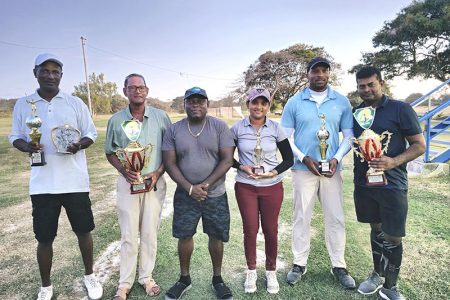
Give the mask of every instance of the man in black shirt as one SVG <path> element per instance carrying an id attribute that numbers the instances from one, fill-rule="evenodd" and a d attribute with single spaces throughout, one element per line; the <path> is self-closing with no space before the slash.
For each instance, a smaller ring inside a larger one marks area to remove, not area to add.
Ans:
<path id="1" fill-rule="evenodd" d="M 391 99 L 382 93 L 383 83 L 380 71 L 374 67 L 366 66 L 356 73 L 356 77 L 358 94 L 364 102 L 354 110 L 372 107 L 375 111 L 370 127 L 377 135 L 387 131 L 392 133 L 386 154 L 378 158 L 374 158 L 368 162 L 362 161 L 355 154 L 354 159 L 354 182 L 355 186 L 354 199 L 357 217 L 359 222 L 370 223 L 371 227 L 371 235 L 370 233 L 374 269 L 371 275 L 359 285 L 358 292 L 365 295 L 370 295 L 380 289 L 379 294 L 384 299 L 405 299 L 397 289 L 396 285 L 402 258 L 402 238 L 405 234 L 405 227 L 407 212 L 407 190 L 408 186 L 406 164 L 424 153 L 425 149 L 425 141 L 415 112 L 409 104 Z M 379 171 L 384 171 L 387 181 L 387 185 L 377 186 L 366 186 L 366 173 L 369 167 Z M 354 117 L 354 136 L 359 137 L 364 130 Z"/>

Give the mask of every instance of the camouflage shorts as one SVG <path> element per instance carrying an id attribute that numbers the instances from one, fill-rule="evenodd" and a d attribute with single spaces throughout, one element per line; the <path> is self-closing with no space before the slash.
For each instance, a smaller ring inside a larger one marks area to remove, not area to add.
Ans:
<path id="1" fill-rule="evenodd" d="M 199 220 L 202 218 L 203 232 L 210 236 L 225 242 L 229 241 L 230 216 L 227 197 L 226 193 L 217 197 L 209 197 L 204 201 L 199 202 L 189 196 L 187 192 L 183 189 L 177 188 L 174 195 L 174 204 L 173 225 L 172 229 L 174 238 L 185 239 L 193 237 L 195 234 Z"/>

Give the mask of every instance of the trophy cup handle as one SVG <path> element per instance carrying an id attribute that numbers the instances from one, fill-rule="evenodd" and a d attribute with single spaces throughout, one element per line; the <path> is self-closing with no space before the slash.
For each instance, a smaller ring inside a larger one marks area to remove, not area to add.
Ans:
<path id="1" fill-rule="evenodd" d="M 119 159 L 120 160 L 125 160 L 125 159 L 124 155 L 123 150 L 119 149 L 121 150 L 116 150 L 115 152 L 117 156 Z"/>
<path id="2" fill-rule="evenodd" d="M 350 145 L 357 157 L 360 157 L 360 161 L 363 162 L 364 162 L 364 157 L 362 153 L 360 152 L 358 148 L 360 145 L 358 141 L 355 137 L 353 137 L 349 139 L 349 141 Z M 357 147 L 355 147 L 355 144 L 359 146 Z"/>
<path id="3" fill-rule="evenodd" d="M 390 138 L 391 140 L 392 133 L 388 131 L 384 131 L 384 132 L 380 134 L 380 139 L 381 141 L 386 138 L 387 138 L 385 142 L 381 144 L 384 146 L 383 147 L 381 152 L 382 154 L 387 152 L 389 143 L 390 143 Z"/>
<path id="4" fill-rule="evenodd" d="M 129 163 L 129 160 L 123 149 L 117 149 L 115 152 L 115 153 L 117 157 L 120 161 L 124 167 L 128 169 L 129 165 L 128 167 L 127 162 Z"/>
<path id="5" fill-rule="evenodd" d="M 144 166 L 148 165 L 151 155 L 153 151 L 153 145 L 149 144 L 144 147 L 144 156 L 145 154 L 144 162 Z"/>

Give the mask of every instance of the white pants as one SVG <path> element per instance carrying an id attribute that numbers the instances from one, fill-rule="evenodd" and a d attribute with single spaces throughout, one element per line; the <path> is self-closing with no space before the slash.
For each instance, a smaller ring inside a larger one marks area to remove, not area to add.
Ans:
<path id="1" fill-rule="evenodd" d="M 328 178 L 324 176 L 317 176 L 308 171 L 304 171 L 292 170 L 293 195 L 294 203 L 292 249 L 295 264 L 302 266 L 306 266 L 310 250 L 310 244 L 311 218 L 316 200 L 318 197 L 322 207 L 324 217 L 326 246 L 331 260 L 332 267 L 346 267 L 344 256 L 346 239 L 345 232 L 343 205 L 343 192 L 342 187 L 343 181 L 340 172 L 336 172 L 332 178 Z"/>
<path id="2" fill-rule="evenodd" d="M 157 248 L 157 236 L 160 223 L 160 216 L 166 192 L 166 182 L 162 175 L 157 182 L 157 191 L 152 190 L 146 193 L 130 195 L 130 185 L 122 175 L 119 175 L 117 185 L 117 201 L 116 205 L 121 233 L 120 270 L 119 287 L 130 289 L 134 283 L 139 253 L 139 283 L 143 284 L 146 278 L 152 278 L 152 274 L 155 264 Z M 140 250 L 137 242 L 140 237 Z"/>

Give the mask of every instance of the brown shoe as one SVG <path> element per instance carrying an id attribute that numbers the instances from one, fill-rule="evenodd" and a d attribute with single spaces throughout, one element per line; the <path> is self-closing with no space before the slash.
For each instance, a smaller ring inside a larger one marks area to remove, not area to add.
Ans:
<path id="1" fill-rule="evenodd" d="M 114 295 L 113 300 L 126 300 L 128 295 L 130 291 L 129 289 L 119 287 L 116 292 L 115 297 Z"/>
<path id="2" fill-rule="evenodd" d="M 142 286 L 145 290 L 148 296 L 153 297 L 159 295 L 161 291 L 161 289 L 154 279 L 151 278 L 147 278 L 142 285 Z"/>

